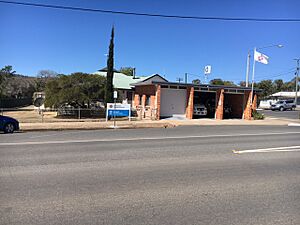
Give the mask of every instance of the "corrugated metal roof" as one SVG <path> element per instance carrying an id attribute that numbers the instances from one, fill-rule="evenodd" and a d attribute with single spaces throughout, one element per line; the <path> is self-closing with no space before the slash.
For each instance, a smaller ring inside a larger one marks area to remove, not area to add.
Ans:
<path id="1" fill-rule="evenodd" d="M 132 89 L 133 86 L 131 84 L 142 81 L 148 78 L 148 76 L 143 77 L 139 77 L 133 78 L 133 76 L 128 76 L 122 73 L 116 72 L 114 72 L 113 82 L 114 88 L 121 89 L 125 89 L 129 90 Z M 92 74 L 94 74 L 105 76 L 106 78 L 107 73 L 108 72 L 98 71 Z"/>
<path id="2" fill-rule="evenodd" d="M 208 88 L 220 89 L 233 90 L 243 90 L 241 91 L 249 90 L 247 91 L 251 90 L 251 87 L 232 86 L 219 85 L 201 84 L 186 83 L 168 82 L 155 81 L 151 81 L 152 84 L 158 84 L 166 86 L 170 86 L 187 87 L 191 87 Z M 149 85 L 148 83 L 140 82 L 132 85 L 136 86 Z M 259 89 L 254 89 L 254 91 L 258 93 L 262 91 Z"/>

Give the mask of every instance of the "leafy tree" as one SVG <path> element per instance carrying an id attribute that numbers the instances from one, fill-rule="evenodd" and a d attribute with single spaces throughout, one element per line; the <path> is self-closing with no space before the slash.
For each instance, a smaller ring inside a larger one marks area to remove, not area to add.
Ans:
<path id="1" fill-rule="evenodd" d="M 134 72 L 135 68 L 131 67 L 121 67 L 119 71 L 124 74 L 128 76 L 133 76 L 134 74 Z"/>
<path id="2" fill-rule="evenodd" d="M 229 81 L 224 81 L 224 85 L 227 86 L 237 86 L 233 83 L 235 82 Z"/>
<path id="3" fill-rule="evenodd" d="M 1 97 L 4 95 L 4 91 L 7 81 L 8 78 L 13 76 L 16 72 L 17 71 L 13 71 L 13 67 L 10 65 L 6 65 L 8 66 L 4 66 L 0 71 L 0 97 Z"/>
<path id="4" fill-rule="evenodd" d="M 17 71 L 13 71 L 13 67 L 10 65 L 6 65 L 8 66 L 4 66 L 0 71 L 2 74 L 6 74 L 8 76 L 14 75 L 16 72 Z"/>
<path id="5" fill-rule="evenodd" d="M 291 81 L 287 82 L 286 81 L 283 85 L 283 91 L 295 91 L 295 79 L 294 77 Z M 298 83 L 298 87 L 297 89 L 299 92 L 299 87 L 300 87 Z"/>
<path id="6" fill-rule="evenodd" d="M 276 79 L 278 80 L 274 80 L 274 87 L 276 92 L 278 92 L 282 91 L 284 87 L 284 83 L 282 79 Z"/>
<path id="7" fill-rule="evenodd" d="M 246 87 L 246 82 L 244 81 L 240 81 L 239 84 L 239 86 L 244 87 Z"/>
<path id="8" fill-rule="evenodd" d="M 36 91 L 44 91 L 46 87 L 46 83 L 50 80 L 56 77 L 58 74 L 57 72 L 50 70 L 40 70 L 37 75 L 37 80 L 36 78 L 35 87 Z"/>
<path id="9" fill-rule="evenodd" d="M 103 100 L 105 92 L 105 85 L 106 81 L 105 77 L 97 75 L 82 73 L 78 72 L 70 75 L 60 75 L 55 79 L 53 79 L 47 82 L 45 92 L 45 103 L 46 107 L 57 107 L 62 104 L 66 103 L 70 104 L 84 108 L 90 104 L 92 100 Z"/>
<path id="10" fill-rule="evenodd" d="M 109 53 L 107 63 L 107 75 L 106 84 L 105 101 L 106 103 L 113 102 L 113 85 L 114 61 L 114 27 L 112 27 L 110 44 L 109 47 Z"/>
<path id="11" fill-rule="evenodd" d="M 201 84 L 201 83 L 200 79 L 196 79 L 191 82 L 194 84 Z"/>
<path id="12" fill-rule="evenodd" d="M 209 82 L 211 85 L 224 85 L 224 81 L 222 79 L 216 78 L 218 79 L 214 79 Z"/>
<path id="13" fill-rule="evenodd" d="M 53 78 L 57 76 L 58 74 L 57 72 L 50 70 L 40 70 L 37 75 L 37 77 L 42 78 Z"/>
<path id="14" fill-rule="evenodd" d="M 272 81 L 273 80 L 263 80 L 258 83 L 257 84 L 257 88 L 262 89 L 261 97 L 265 97 L 270 95 L 274 93 L 274 87 Z"/>
<path id="15" fill-rule="evenodd" d="M 233 86 L 237 86 L 233 83 L 235 82 L 229 81 L 223 81 L 222 79 L 218 78 L 216 79 L 214 79 L 209 82 L 210 84 L 214 85 L 218 85 Z"/>

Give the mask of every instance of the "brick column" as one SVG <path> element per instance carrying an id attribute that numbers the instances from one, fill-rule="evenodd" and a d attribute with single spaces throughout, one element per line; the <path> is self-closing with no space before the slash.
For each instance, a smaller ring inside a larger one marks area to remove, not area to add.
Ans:
<path id="1" fill-rule="evenodd" d="M 221 120 L 223 119 L 224 109 L 224 89 L 220 89 L 222 90 L 218 90 L 216 94 L 217 96 L 217 102 L 216 111 L 215 118 Z"/>
<path id="2" fill-rule="evenodd" d="M 247 120 L 251 120 L 252 116 L 251 102 L 251 98 L 252 96 L 251 91 L 248 91 L 247 93 L 246 91 L 244 96 L 246 100 L 246 104 L 244 110 L 244 119 Z"/>
<path id="3" fill-rule="evenodd" d="M 150 98 L 150 108 L 153 109 L 155 108 L 155 101 L 156 99 L 154 95 L 151 95 Z"/>
<path id="4" fill-rule="evenodd" d="M 161 95 L 161 86 L 159 85 L 156 86 L 155 98 L 155 102 L 156 116 L 156 120 L 159 120 L 160 118 L 160 111 Z"/>
<path id="5" fill-rule="evenodd" d="M 186 118 L 189 119 L 193 119 L 193 113 L 194 101 L 193 103 L 194 95 L 194 87 L 188 87 L 187 90 L 187 101 L 186 114 Z"/>
<path id="6" fill-rule="evenodd" d="M 133 106 L 135 107 L 139 106 L 140 102 L 139 104 L 139 96 L 140 95 L 136 94 L 134 96 Z"/>
<path id="7" fill-rule="evenodd" d="M 252 110 L 256 110 L 257 108 L 257 94 L 255 93 L 254 95 L 252 107 Z"/>
<path id="8" fill-rule="evenodd" d="M 145 107 L 146 97 L 147 96 L 143 94 L 142 97 L 142 104 L 141 102 L 142 107 Z"/>

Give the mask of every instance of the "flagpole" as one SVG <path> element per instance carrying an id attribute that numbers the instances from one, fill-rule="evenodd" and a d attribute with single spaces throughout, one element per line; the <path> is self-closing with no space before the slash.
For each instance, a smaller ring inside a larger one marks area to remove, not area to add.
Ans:
<path id="1" fill-rule="evenodd" d="M 254 84 L 255 69 L 255 59 L 256 47 L 254 48 L 253 59 L 253 63 L 252 78 L 251 92 L 251 96 L 250 103 L 252 109 L 253 99 Z"/>

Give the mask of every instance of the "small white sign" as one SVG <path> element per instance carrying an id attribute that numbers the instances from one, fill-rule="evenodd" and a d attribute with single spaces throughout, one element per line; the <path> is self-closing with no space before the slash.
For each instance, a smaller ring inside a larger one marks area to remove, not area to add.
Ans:
<path id="1" fill-rule="evenodd" d="M 113 103 L 107 103 L 107 109 L 111 109 L 122 110 L 129 110 L 131 107 L 131 105 L 129 104 Z"/>
<path id="2" fill-rule="evenodd" d="M 207 65 L 206 67 L 205 65 L 204 71 L 205 75 L 212 73 L 211 72 L 211 65 Z"/>
<path id="3" fill-rule="evenodd" d="M 114 99 L 117 99 L 118 95 L 118 92 L 116 91 L 114 91 L 113 96 Z"/>

